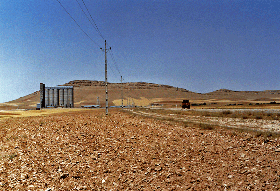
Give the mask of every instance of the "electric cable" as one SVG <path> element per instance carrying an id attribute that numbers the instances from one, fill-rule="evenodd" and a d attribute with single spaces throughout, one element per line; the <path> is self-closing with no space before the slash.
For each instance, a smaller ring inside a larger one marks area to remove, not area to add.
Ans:
<path id="1" fill-rule="evenodd" d="M 77 1 L 79 0 L 76 0 L 76 1 L 81 9 L 92 25 L 94 29 L 98 32 L 101 37 L 101 38 L 105 39 L 104 38 L 99 29 L 98 28 L 97 24 L 96 24 L 91 15 L 88 8 L 87 7 L 84 1 L 85 0 L 81 0 L 83 3 L 85 7 L 93 22 L 95 26 L 93 26 L 92 22 L 90 20 L 87 15 L 84 11 L 79 2 Z M 117 71 L 121 77 L 121 75 L 120 71 L 116 63 L 116 61 L 113 53 L 111 49 L 109 49 L 109 53 L 110 53 L 112 59 Z M 114 70 L 112 70 L 112 67 L 111 69 L 114 73 Z M 108 66 L 111 67 L 110 65 Z"/>
<path id="2" fill-rule="evenodd" d="M 91 24 L 93 28 L 97 31 L 101 38 L 104 39 L 104 38 L 97 26 L 90 13 L 84 1 L 85 0 L 81 0 L 83 3 L 87 11 L 91 18 L 91 20 L 90 19 L 85 12 L 82 7 L 80 3 L 76 0 L 80 8 Z M 85 35 L 100 48 L 102 47 L 92 39 L 81 27 L 78 23 L 67 10 L 62 4 L 59 0 L 56 1 L 61 5 L 61 6 L 64 10 L 71 18 L 76 24 Z M 111 48 L 108 52 L 109 52 L 116 69 L 120 76 L 122 76 L 120 71 L 117 65 L 114 55 Z M 115 72 L 111 66 L 111 64 L 108 64 L 110 69 L 113 73 L 116 78 L 118 76 Z M 92 22 L 90 21 L 92 20 Z M 94 22 L 94 26 L 93 24 Z"/>
<path id="3" fill-rule="evenodd" d="M 112 49 L 109 49 L 109 52 L 114 64 L 116 69 L 120 76 L 122 76 L 120 71 L 118 67 L 113 53 Z M 109 45 L 109 44 L 108 43 L 108 45 Z"/>
<path id="4" fill-rule="evenodd" d="M 93 22 L 94 23 L 97 30 L 97 31 L 103 40 L 105 40 L 99 29 L 96 24 L 91 15 L 84 1 L 85 0 L 82 0 L 83 3 L 87 10 L 87 11 L 91 18 Z"/>
<path id="5" fill-rule="evenodd" d="M 104 39 L 97 27 L 97 26 L 94 26 L 94 24 L 97 25 L 95 23 L 93 24 L 91 20 L 83 9 L 79 2 L 78 1 L 78 0 L 75 1 L 78 3 L 78 4 L 80 8 L 91 24 L 92 26 L 101 37 L 102 38 Z"/>
<path id="6" fill-rule="evenodd" d="M 85 35 L 95 44 L 100 48 L 101 46 L 92 39 L 81 27 L 77 22 L 71 15 L 67 10 L 61 3 L 59 0 L 56 1 L 61 5 L 61 6 L 64 10 L 71 18 L 76 24 Z"/>
<path id="7" fill-rule="evenodd" d="M 108 65 L 110 69 L 113 73 L 115 77 L 118 77 L 112 68 L 110 64 L 106 64 Z"/>

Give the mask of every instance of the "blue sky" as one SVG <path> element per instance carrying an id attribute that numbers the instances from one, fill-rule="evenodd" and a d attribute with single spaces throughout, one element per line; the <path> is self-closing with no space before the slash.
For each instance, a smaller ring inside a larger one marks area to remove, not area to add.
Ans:
<path id="1" fill-rule="evenodd" d="M 54 86 L 74 80 L 104 80 L 104 53 L 99 49 L 104 47 L 105 38 L 112 50 L 108 57 L 108 82 L 120 82 L 120 74 L 126 82 L 137 81 L 165 84 L 183 88 L 196 92 L 204 93 L 223 88 L 235 90 L 279 90 L 280 72 L 279 68 L 280 54 L 280 2 L 271 0 L 225 0 L 221 1 L 203 0 L 83 0 L 103 37 L 95 30 L 79 6 L 87 13 L 82 0 L 59 0 L 83 30 L 83 32 L 61 6 L 57 0 L 42 1 L 32 0 L 21 0 L 5 1 L 1 0 L 0 5 L 0 37 L 1 41 L 0 52 L 0 103 L 16 99 L 39 90 L 40 81 L 48 86 Z"/>

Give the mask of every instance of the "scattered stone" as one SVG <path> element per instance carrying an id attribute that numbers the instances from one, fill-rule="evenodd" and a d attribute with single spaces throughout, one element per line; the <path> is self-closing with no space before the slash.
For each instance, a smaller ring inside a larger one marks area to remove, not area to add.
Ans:
<path id="1" fill-rule="evenodd" d="M 69 175 L 70 174 L 66 173 L 62 175 L 61 174 L 60 179 L 64 179 L 68 177 Z"/>
<path id="2" fill-rule="evenodd" d="M 1 142 L 0 173 L 0 185 L 3 190 L 43 190 L 47 191 L 56 190 L 161 190 L 225 190 L 243 190 L 247 187 L 251 189 L 259 188 L 265 190 L 279 190 L 279 154 L 278 156 L 280 142 L 279 138 L 270 138 L 268 143 L 263 144 L 267 138 L 260 136 L 254 136 L 250 133 L 233 131 L 229 129 L 206 130 L 173 121 L 157 120 L 131 115 L 127 112 L 112 111 L 108 117 L 104 117 L 103 111 L 95 110 L 85 110 L 80 112 L 47 116 L 10 119 L 0 122 L 0 126 L 8 127 L 0 131 Z M 11 161 L 8 156 L 12 153 L 19 154 Z M 18 137 L 17 139 L 9 140 L 11 136 Z M 23 132 L 28 138 L 22 137 Z"/>
<path id="3" fill-rule="evenodd" d="M 159 166 L 155 167 L 156 172 L 157 171 L 159 171 L 163 168 Z"/>

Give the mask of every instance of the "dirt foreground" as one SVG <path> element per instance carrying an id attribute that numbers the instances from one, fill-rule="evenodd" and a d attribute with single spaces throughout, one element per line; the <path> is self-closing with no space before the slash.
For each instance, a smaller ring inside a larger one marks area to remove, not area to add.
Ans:
<path id="1" fill-rule="evenodd" d="M 181 123 L 145 118 L 116 110 L 110 110 L 109 116 L 104 116 L 104 110 L 87 110 L 72 112 L 32 117 L 1 119 L 0 124 L 0 164 L 0 190 L 7 190 L 132 190 L 280 190 L 280 138 L 266 138 L 248 133 L 222 129 L 206 130 L 193 127 L 187 127 Z"/>

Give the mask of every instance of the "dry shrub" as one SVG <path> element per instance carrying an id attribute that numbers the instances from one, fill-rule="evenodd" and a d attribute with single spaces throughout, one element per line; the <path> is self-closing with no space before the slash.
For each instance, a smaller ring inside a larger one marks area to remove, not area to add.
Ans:
<path id="1" fill-rule="evenodd" d="M 255 116 L 255 119 L 263 119 L 263 116 L 259 115 Z"/>
<path id="2" fill-rule="evenodd" d="M 270 118 L 268 119 L 275 120 L 279 120 L 280 119 L 279 115 L 280 117 L 280 113 L 269 113 L 266 115 Z"/>
<path id="3" fill-rule="evenodd" d="M 199 126 L 201 129 L 206 130 L 213 130 L 214 128 L 214 126 L 210 124 L 200 123 Z"/>
<path id="4" fill-rule="evenodd" d="M 207 117 L 211 116 L 211 113 L 206 111 L 204 112 L 203 112 L 200 114 Z"/>
<path id="5" fill-rule="evenodd" d="M 11 160 L 13 160 L 13 158 L 14 158 L 18 155 L 14 153 L 10 155 L 7 157 Z"/>
<path id="6" fill-rule="evenodd" d="M 226 110 L 221 113 L 224 115 L 229 115 L 233 113 L 229 110 Z"/>
<path id="7" fill-rule="evenodd" d="M 278 138 L 280 137 L 280 133 L 267 131 L 259 131 L 255 133 L 255 136 L 258 137 L 264 137 L 265 139 Z"/>
<path id="8" fill-rule="evenodd" d="M 236 113 L 232 113 L 229 117 L 234 118 L 240 118 L 240 114 Z"/>
<path id="9" fill-rule="evenodd" d="M 271 118 L 274 120 L 279 120 L 279 115 L 277 116 L 278 115 L 274 116 Z"/>

